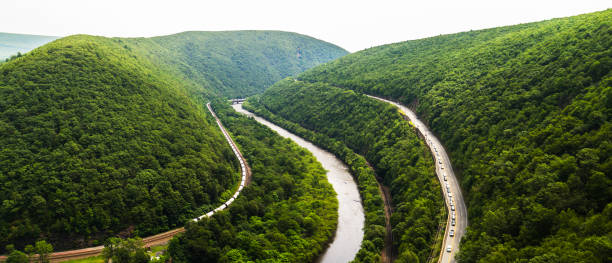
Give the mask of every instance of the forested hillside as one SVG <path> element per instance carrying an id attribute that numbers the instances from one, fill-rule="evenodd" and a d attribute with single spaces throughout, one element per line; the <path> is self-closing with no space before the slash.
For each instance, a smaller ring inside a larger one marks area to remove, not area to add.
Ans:
<path id="1" fill-rule="evenodd" d="M 253 181 L 227 210 L 195 223 L 188 224 L 186 233 L 172 240 L 168 249 L 175 262 L 312 262 L 323 250 L 334 235 L 338 216 L 336 195 L 326 178 L 325 171 L 310 152 L 298 146 L 290 140 L 281 137 L 273 131 L 261 125 L 252 119 L 237 113 L 223 102 L 213 104 L 217 114 L 232 135 L 251 167 Z"/>
<path id="2" fill-rule="evenodd" d="M 228 96 L 258 92 L 275 81 L 346 53 L 340 48 L 318 40 L 293 33 L 260 31 L 235 32 L 191 32 L 156 38 L 108 38 L 79 35 L 57 40 L 0 66 L 0 191 L 0 254 L 7 244 L 15 244 L 18 249 L 35 240 L 46 239 L 58 250 L 99 244 L 111 235 L 130 236 L 143 236 L 182 226 L 186 221 L 230 197 L 239 178 L 237 161 L 203 107 L 205 99 L 223 95 Z"/>
<path id="3" fill-rule="evenodd" d="M 290 75 L 294 75 L 319 64 L 335 59 L 348 53 L 344 49 L 329 43 L 306 36 L 294 33 L 277 31 L 222 31 L 220 32 L 185 32 L 173 35 L 150 38 L 123 39 L 127 45 L 145 56 L 169 69 L 173 69 L 187 79 L 194 81 L 197 85 L 194 91 L 201 93 L 211 92 L 215 95 L 219 95 L 227 97 L 244 97 L 261 92 L 275 82 Z"/>
<path id="4" fill-rule="evenodd" d="M 612 106 L 612 9 L 600 12 L 534 23 L 447 35 L 377 47 L 349 55 L 301 74 L 298 78 L 318 87 L 329 85 L 394 99 L 414 108 L 446 146 L 461 178 L 463 190 L 468 202 L 470 228 L 463 241 L 459 257 L 461 262 L 507 262 L 526 260 L 537 262 L 610 262 L 612 247 L 612 126 L 609 118 Z M 262 97 L 262 101 L 287 117 L 321 130 L 343 136 L 346 125 L 320 118 L 310 121 L 304 116 L 317 116 L 317 104 L 302 104 L 300 109 L 291 108 L 295 100 L 283 105 L 272 104 L 283 89 L 296 90 L 290 85 L 281 83 Z M 347 102 L 323 93 L 317 99 L 330 99 L 327 104 Z M 346 141 L 352 141 L 361 133 L 347 134 Z M 321 122 L 329 127 L 313 126 Z"/>
<path id="5" fill-rule="evenodd" d="M 0 33 L 0 63 L 12 56 L 17 55 L 19 51 L 22 54 L 27 52 L 35 48 L 43 45 L 58 38 L 53 36 L 28 35 L 24 34 Z"/>
<path id="6" fill-rule="evenodd" d="M 203 205 L 213 205 L 237 180 L 237 168 L 232 154 L 215 126 L 210 124 L 197 106 L 185 94 L 179 80 L 162 72 L 146 60 L 136 57 L 115 40 L 85 36 L 74 36 L 54 42 L 0 67 L 0 145 L 0 198 L 3 202 L 0 208 L 0 249 L 11 243 L 20 246 L 42 237 L 52 242 L 56 248 L 97 244 L 106 235 L 132 231 L 139 235 L 155 233 L 181 225 Z"/>
<path id="7" fill-rule="evenodd" d="M 432 158 L 424 144 L 417 138 L 414 128 L 410 127 L 395 107 L 354 92 L 333 87 L 323 83 L 312 84 L 287 79 L 277 83 L 260 96 L 249 98 L 245 107 L 293 131 L 336 154 L 351 167 L 351 171 L 356 177 L 363 199 L 366 216 L 365 240 L 362 244 L 362 251 L 357 255 L 356 262 L 379 262 L 379 257 L 385 235 L 383 218 L 371 216 L 383 208 L 379 198 L 372 197 L 381 195 L 377 188 L 375 179 L 368 180 L 364 179 L 363 170 L 373 167 L 381 182 L 390 187 L 394 212 L 391 218 L 391 224 L 399 262 L 426 261 L 432 253 L 435 237 L 440 223 L 445 221 L 444 206 L 437 177 L 435 176 Z M 368 163 L 359 168 L 360 160 L 351 156 L 352 151 L 365 157 Z M 300 130 L 307 129 L 311 133 Z M 367 183 L 374 183 L 373 187 Z"/>

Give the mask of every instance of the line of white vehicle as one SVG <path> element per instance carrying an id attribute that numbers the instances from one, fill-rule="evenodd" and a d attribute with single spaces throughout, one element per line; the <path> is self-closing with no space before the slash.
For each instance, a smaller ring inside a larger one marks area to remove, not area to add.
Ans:
<path id="1" fill-rule="evenodd" d="M 214 112 L 209 101 L 206 105 L 208 109 L 212 115 L 215 119 L 217 124 L 221 130 L 226 140 L 231 147 L 235 155 L 238 159 L 240 163 L 241 171 L 241 182 L 237 190 L 231 198 L 213 210 L 205 214 L 193 219 L 193 221 L 198 221 L 206 217 L 209 217 L 220 211 L 225 209 L 231 205 L 235 200 L 246 185 L 247 175 L 246 162 L 241 155 L 237 147 L 220 121 Z"/>
<path id="2" fill-rule="evenodd" d="M 468 223 L 467 218 L 467 209 L 465 205 L 459 184 L 454 174 L 450 160 L 446 152 L 441 143 L 418 118 L 415 113 L 406 107 L 398 103 L 374 96 L 368 95 L 369 97 L 389 103 L 399 108 L 402 113 L 407 117 L 423 136 L 426 142 L 435 158 L 436 173 L 441 184 L 446 203 L 449 213 L 447 220 L 446 229 L 438 262 L 455 262 L 454 257 L 459 250 L 460 241 L 466 229 Z"/>

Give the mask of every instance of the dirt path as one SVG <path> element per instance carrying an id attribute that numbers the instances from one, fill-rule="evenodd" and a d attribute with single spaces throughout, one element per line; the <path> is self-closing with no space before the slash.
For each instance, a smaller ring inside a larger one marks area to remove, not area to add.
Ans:
<path id="1" fill-rule="evenodd" d="M 393 243 L 392 228 L 390 220 L 392 213 L 391 197 L 389 188 L 386 186 L 384 186 L 380 183 L 378 183 L 380 192 L 384 202 L 384 206 L 386 229 L 385 243 L 381 255 L 381 261 L 384 263 L 391 263 L 395 259 L 395 255 L 393 247 Z"/>

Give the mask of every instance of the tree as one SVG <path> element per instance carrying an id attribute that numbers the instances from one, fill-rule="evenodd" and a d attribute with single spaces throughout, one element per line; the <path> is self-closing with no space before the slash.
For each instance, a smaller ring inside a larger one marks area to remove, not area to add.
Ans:
<path id="1" fill-rule="evenodd" d="M 27 263 L 29 262 L 28 257 L 26 254 L 18 250 L 13 250 L 9 255 L 7 258 L 6 263 Z"/>
<path id="2" fill-rule="evenodd" d="M 120 243 L 121 243 L 121 239 L 119 238 L 113 237 L 108 239 L 105 243 L 104 248 L 102 252 L 102 256 L 103 256 L 105 262 L 109 262 L 109 260 L 113 258 L 115 255 Z"/>
<path id="3" fill-rule="evenodd" d="M 145 251 L 143 247 L 144 244 L 141 238 L 134 238 L 122 239 L 113 237 L 108 239 L 102 252 L 103 257 L 105 262 L 109 262 L 109 259 L 116 263 L 142 263 L 149 262 L 149 257 Z"/>
<path id="4" fill-rule="evenodd" d="M 49 261 L 49 256 L 53 251 L 53 246 L 45 241 L 46 240 L 40 240 L 42 241 L 37 241 L 35 244 L 34 251 L 39 255 L 39 259 L 38 262 L 43 263 L 48 263 Z"/>

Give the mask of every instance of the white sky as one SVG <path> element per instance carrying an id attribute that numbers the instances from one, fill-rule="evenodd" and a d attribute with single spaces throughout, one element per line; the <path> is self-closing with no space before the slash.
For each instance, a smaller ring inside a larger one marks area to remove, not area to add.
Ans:
<path id="1" fill-rule="evenodd" d="M 378 45 L 456 32 L 529 22 L 574 15 L 612 8 L 612 0 L 502 0 L 402 0 L 374 0 L 370 1 L 354 0 L 203 0 L 169 0 L 165 1 L 149 0 L 0 0 L 0 32 L 65 36 L 79 33 L 108 36 L 130 37 L 166 35 L 191 30 L 209 31 L 254 29 L 263 30 L 280 30 L 301 33 L 336 44 L 352 52 Z"/>

